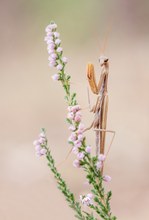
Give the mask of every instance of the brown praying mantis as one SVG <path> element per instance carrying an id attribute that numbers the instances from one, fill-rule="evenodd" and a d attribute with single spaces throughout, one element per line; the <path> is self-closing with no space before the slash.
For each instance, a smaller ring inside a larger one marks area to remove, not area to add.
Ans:
<path id="1" fill-rule="evenodd" d="M 96 104 L 92 107 L 91 112 L 95 113 L 94 114 L 94 119 L 92 123 L 89 127 L 84 130 L 84 132 L 93 128 L 96 133 L 96 153 L 97 157 L 100 154 L 105 154 L 105 146 L 106 132 L 114 133 L 112 138 L 106 154 L 106 156 L 108 155 L 109 151 L 114 139 L 115 135 L 115 131 L 109 130 L 106 129 L 107 120 L 108 104 L 108 92 L 107 88 L 108 84 L 109 64 L 109 60 L 108 58 L 104 56 L 100 56 L 99 59 L 99 63 L 101 67 L 101 71 L 100 78 L 98 84 L 96 82 L 94 68 L 93 64 L 88 64 L 87 69 L 87 78 L 91 89 L 94 94 L 97 95 L 97 99 Z M 67 159 L 72 150 L 73 149 L 71 149 L 66 158 Z M 89 103 L 90 105 L 89 92 L 88 94 Z M 103 171 L 103 166 L 101 171 L 102 173 Z"/>
<path id="2" fill-rule="evenodd" d="M 98 84 L 96 82 L 94 68 L 93 64 L 88 64 L 87 69 L 87 78 L 92 92 L 96 95 L 97 95 L 97 99 L 96 103 L 91 110 L 94 114 L 94 119 L 90 127 L 85 129 L 85 131 L 89 130 L 89 129 L 93 128 L 96 133 L 96 155 L 103 154 L 105 153 L 105 144 L 106 132 L 110 132 L 113 133 L 113 136 L 107 153 L 105 154 L 107 155 L 109 151 L 113 141 L 115 135 L 115 131 L 110 130 L 106 130 L 107 119 L 108 105 L 108 92 L 107 88 L 108 84 L 109 66 L 109 60 L 108 58 L 104 56 L 100 56 L 99 59 L 99 63 L 101 67 L 101 73 L 100 78 Z"/>

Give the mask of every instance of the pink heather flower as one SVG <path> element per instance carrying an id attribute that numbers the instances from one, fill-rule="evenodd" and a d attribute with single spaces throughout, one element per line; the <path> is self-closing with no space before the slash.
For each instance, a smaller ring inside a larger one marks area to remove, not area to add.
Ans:
<path id="1" fill-rule="evenodd" d="M 47 41 L 47 45 L 52 44 L 54 43 L 52 38 L 50 37 L 48 37 Z"/>
<path id="2" fill-rule="evenodd" d="M 76 109 L 74 105 L 73 107 L 72 105 L 71 110 L 73 113 L 76 113 Z"/>
<path id="3" fill-rule="evenodd" d="M 79 148 L 80 147 L 82 146 L 82 142 L 77 140 L 74 142 L 75 147 Z"/>
<path id="4" fill-rule="evenodd" d="M 88 206 L 93 204 L 92 198 L 93 198 L 92 194 L 87 194 L 84 198 L 81 194 L 80 199 L 81 200 L 82 204 Z"/>
<path id="5" fill-rule="evenodd" d="M 76 115 L 74 119 L 75 122 L 80 122 L 81 120 L 81 116 L 80 115 Z"/>
<path id="6" fill-rule="evenodd" d="M 57 65 L 57 70 L 60 70 L 60 72 L 63 68 L 64 67 L 60 64 Z"/>
<path id="7" fill-rule="evenodd" d="M 48 46 L 48 45 L 53 44 L 54 44 L 55 47 L 55 45 L 54 40 L 52 36 L 47 36 L 47 48 Z"/>
<path id="8" fill-rule="evenodd" d="M 93 198 L 93 194 L 91 193 L 87 194 L 87 198 L 88 196 L 91 200 Z"/>
<path id="9" fill-rule="evenodd" d="M 63 57 L 62 60 L 65 64 L 69 61 L 68 60 L 66 57 Z"/>
<path id="10" fill-rule="evenodd" d="M 35 148 L 36 151 L 40 151 L 41 150 L 41 146 L 40 145 L 36 145 Z"/>
<path id="11" fill-rule="evenodd" d="M 69 130 L 73 131 L 77 130 L 76 129 L 74 125 L 70 125 L 72 126 L 69 126 Z"/>
<path id="12" fill-rule="evenodd" d="M 79 168 L 80 166 L 80 161 L 76 159 L 76 160 L 73 161 L 73 165 L 75 168 Z"/>
<path id="13" fill-rule="evenodd" d="M 52 34 L 56 37 L 54 38 L 59 38 L 60 34 L 58 32 L 55 32 Z"/>
<path id="14" fill-rule="evenodd" d="M 74 154 L 78 154 L 78 148 L 77 147 L 73 147 L 72 151 Z"/>
<path id="15" fill-rule="evenodd" d="M 76 136 L 72 133 L 68 139 L 69 142 L 74 142 L 76 140 Z"/>
<path id="16" fill-rule="evenodd" d="M 104 154 L 100 154 L 98 157 L 99 161 L 103 161 L 102 162 L 106 159 L 106 157 Z"/>
<path id="17" fill-rule="evenodd" d="M 76 116 L 81 116 L 82 118 L 82 115 L 79 109 L 79 111 L 78 111 L 77 109 Z"/>
<path id="18" fill-rule="evenodd" d="M 77 155 L 78 160 L 82 160 L 84 157 L 85 156 L 83 152 L 79 152 Z"/>
<path id="19" fill-rule="evenodd" d="M 71 112 L 67 114 L 67 118 L 71 120 L 74 118 L 74 114 Z"/>
<path id="20" fill-rule="evenodd" d="M 78 128 L 77 133 L 78 135 L 82 135 L 83 134 L 83 130 L 79 129 Z"/>
<path id="21" fill-rule="evenodd" d="M 84 124 L 80 123 L 78 127 L 78 130 L 83 131 L 85 127 Z"/>
<path id="22" fill-rule="evenodd" d="M 79 141 L 76 145 L 75 143 L 75 147 L 77 147 L 78 148 L 82 146 L 82 143 L 80 142 Z"/>
<path id="23" fill-rule="evenodd" d="M 77 139 L 75 137 L 71 136 L 68 138 L 69 143 L 70 142 L 73 142 Z"/>
<path id="24" fill-rule="evenodd" d="M 38 145 L 38 147 L 37 145 L 35 149 L 36 151 L 36 155 L 39 157 L 45 155 L 47 151 L 45 148 L 40 148 L 42 147 Z"/>
<path id="25" fill-rule="evenodd" d="M 77 111 L 81 110 L 81 109 L 80 105 L 76 105 L 75 107 Z"/>
<path id="26" fill-rule="evenodd" d="M 49 44 L 54 44 L 53 38 L 51 37 L 47 37 L 47 46 L 48 48 Z"/>
<path id="27" fill-rule="evenodd" d="M 58 47 L 57 50 L 58 54 L 59 53 L 63 51 L 63 48 L 62 47 Z"/>
<path id="28" fill-rule="evenodd" d="M 51 57 L 51 54 L 48 58 L 49 62 L 54 62 L 55 64 L 56 60 L 56 59 Z"/>
<path id="29" fill-rule="evenodd" d="M 56 66 L 56 62 L 54 61 L 50 61 L 49 64 L 50 67 L 55 67 Z"/>
<path id="30" fill-rule="evenodd" d="M 49 45 L 48 43 L 47 50 L 53 50 L 55 48 L 55 44 L 54 43 L 50 43 Z"/>
<path id="31" fill-rule="evenodd" d="M 87 146 L 85 150 L 86 152 L 90 154 L 91 152 L 91 146 Z"/>
<path id="32" fill-rule="evenodd" d="M 43 147 L 40 151 L 41 156 L 42 155 L 45 155 L 47 152 L 48 151 L 44 148 Z"/>
<path id="33" fill-rule="evenodd" d="M 81 141 L 82 141 L 84 137 L 82 136 L 84 135 L 80 134 L 78 136 L 78 140 Z"/>
<path id="34" fill-rule="evenodd" d="M 40 137 L 38 141 L 41 145 L 42 144 L 45 142 L 45 138 L 41 137 Z"/>
<path id="35" fill-rule="evenodd" d="M 72 132 L 71 135 L 71 137 L 75 139 L 74 142 L 77 138 L 77 136 L 75 132 Z"/>
<path id="36" fill-rule="evenodd" d="M 39 135 L 39 137 L 44 138 L 46 138 L 46 136 L 44 132 L 41 132 Z"/>
<path id="37" fill-rule="evenodd" d="M 57 28 L 57 25 L 55 23 L 51 23 L 49 26 L 50 29 L 53 30 Z"/>
<path id="38" fill-rule="evenodd" d="M 58 56 L 54 53 L 52 53 L 51 56 L 51 58 L 56 59 L 57 57 Z"/>
<path id="39" fill-rule="evenodd" d="M 98 161 L 96 164 L 97 171 L 98 170 L 100 170 L 102 168 L 103 164 L 101 161 Z"/>
<path id="40" fill-rule="evenodd" d="M 76 112 L 80 110 L 80 106 L 79 105 L 75 105 L 74 107 L 73 105 L 71 111 Z"/>
<path id="41" fill-rule="evenodd" d="M 48 35 L 44 37 L 44 41 L 48 43 L 48 41 L 50 41 L 49 44 L 52 40 L 53 43 L 53 37 L 52 36 L 48 36 Z M 51 34 L 52 34 L 52 33 L 51 32 Z"/>
<path id="42" fill-rule="evenodd" d="M 46 139 L 47 141 L 45 133 L 44 132 L 43 130 L 39 135 L 39 139 L 33 142 L 33 143 L 35 146 L 36 155 L 39 157 L 46 154 L 47 150 L 43 147 L 43 144 L 46 144 Z"/>
<path id="43" fill-rule="evenodd" d="M 60 39 L 56 39 L 55 42 L 56 45 L 58 45 L 62 42 L 61 41 Z"/>
<path id="44" fill-rule="evenodd" d="M 54 49 L 48 49 L 48 53 L 50 56 L 53 52 L 54 54 Z"/>
<path id="45" fill-rule="evenodd" d="M 49 31 L 47 31 L 47 36 L 53 36 L 53 32 L 51 28 L 49 26 Z"/>
<path id="46" fill-rule="evenodd" d="M 50 32 L 51 30 L 51 28 L 50 23 L 45 29 L 46 32 Z"/>
<path id="47" fill-rule="evenodd" d="M 54 74 L 52 77 L 53 80 L 55 81 L 59 80 L 59 74 Z"/>
<path id="48" fill-rule="evenodd" d="M 106 182 L 110 182 L 112 178 L 110 176 L 106 175 L 104 177 L 103 175 L 103 180 Z"/>
<path id="49" fill-rule="evenodd" d="M 47 32 L 47 37 L 51 38 L 52 40 L 53 38 L 53 33 L 54 32 L 51 31 Z"/>

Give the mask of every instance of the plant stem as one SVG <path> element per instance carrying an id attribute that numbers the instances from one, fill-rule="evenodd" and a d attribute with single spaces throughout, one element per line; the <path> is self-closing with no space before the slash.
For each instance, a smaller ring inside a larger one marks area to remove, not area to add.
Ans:
<path id="1" fill-rule="evenodd" d="M 80 204 L 78 204 L 80 203 L 75 201 L 74 195 L 68 188 L 64 180 L 62 179 L 61 174 L 60 174 L 55 166 L 54 160 L 52 156 L 51 155 L 50 151 L 46 147 L 47 151 L 46 157 L 48 161 L 48 165 L 53 173 L 58 185 L 58 188 L 61 190 L 69 204 L 69 206 L 73 209 L 74 209 L 77 214 L 76 213 L 75 217 L 81 220 L 85 220 L 85 218 L 82 213 Z"/>

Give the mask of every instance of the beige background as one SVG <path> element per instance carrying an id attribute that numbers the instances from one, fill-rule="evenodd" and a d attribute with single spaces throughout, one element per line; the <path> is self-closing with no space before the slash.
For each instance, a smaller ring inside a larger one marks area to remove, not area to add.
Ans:
<path id="1" fill-rule="evenodd" d="M 65 54 L 70 60 L 66 70 L 72 75 L 73 87 L 78 93 L 78 99 L 82 107 L 88 106 L 86 88 L 87 84 L 85 75 L 86 71 L 86 64 L 90 61 L 94 63 L 98 75 L 100 71 L 98 61 L 101 45 L 109 27 L 111 27 L 106 50 L 106 54 L 110 60 L 109 91 L 109 105 L 108 128 L 116 131 L 116 136 L 104 172 L 112 176 L 112 181 L 108 187 L 113 190 L 112 207 L 113 213 L 121 220 L 147 220 L 149 216 L 148 208 L 149 200 L 149 178 L 148 174 L 149 160 L 148 134 L 149 128 L 149 51 L 149 31 L 148 27 L 149 13 L 149 1 L 119 0 L 110 1 L 92 0 L 76 0 L 34 1 L 17 0 L 11 1 L 1 1 L 0 14 L 0 52 L 0 65 L 1 69 L 0 78 L 0 177 L 0 220 L 20 220 L 74 219 L 73 211 L 69 209 L 63 197 L 56 187 L 55 181 L 48 168 L 44 158 L 39 159 L 35 157 L 34 147 L 32 145 L 33 140 L 37 137 L 41 127 L 45 127 L 53 155 L 57 163 L 64 159 L 70 148 L 66 142 L 69 134 L 65 120 L 66 108 L 63 98 L 63 92 L 61 86 L 50 79 L 55 70 L 50 70 L 47 64 L 47 56 L 46 46 L 43 41 L 44 35 L 44 29 L 51 19 L 57 22 L 63 43 Z M 75 156 L 71 155 L 59 168 L 63 176 L 67 181 L 71 190 L 75 192 L 77 199 L 81 193 L 88 192 L 88 187 L 84 184 L 85 178 L 82 172 L 73 168 L 72 161 Z M 83 120 L 87 127 L 91 122 L 92 116 L 86 109 L 83 113 Z M 88 143 L 94 145 L 94 134 L 91 130 L 88 134 Z"/>

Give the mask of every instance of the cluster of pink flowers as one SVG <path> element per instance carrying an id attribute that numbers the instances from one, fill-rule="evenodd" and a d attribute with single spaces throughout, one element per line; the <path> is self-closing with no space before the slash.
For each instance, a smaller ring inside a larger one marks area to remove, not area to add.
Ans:
<path id="1" fill-rule="evenodd" d="M 68 109 L 67 120 L 68 118 L 71 123 L 69 129 L 71 132 L 71 134 L 68 139 L 68 142 L 72 144 L 73 145 L 73 149 L 72 152 L 77 155 L 77 159 L 73 161 L 73 166 L 78 168 L 79 166 L 80 168 L 80 163 L 83 159 L 85 155 L 85 152 L 81 151 L 80 150 L 81 147 L 84 139 L 84 134 L 83 136 L 84 128 L 84 124 L 81 123 L 82 117 L 80 109 L 81 111 L 81 109 L 79 105 L 74 105 L 76 106 L 69 106 Z M 85 150 L 86 152 L 87 153 L 91 153 L 91 147 L 89 146 L 87 146 Z"/>
<path id="2" fill-rule="evenodd" d="M 98 162 L 97 160 L 96 166 L 97 170 L 101 170 L 103 166 L 104 160 L 105 162 L 106 156 L 104 154 L 100 154 L 98 157 Z M 104 177 L 103 175 L 103 180 L 106 182 L 110 182 L 111 181 L 111 177 L 107 175 L 105 175 Z"/>
<path id="3" fill-rule="evenodd" d="M 104 160 L 105 162 L 106 156 L 103 154 L 99 154 L 97 164 L 96 162 L 96 166 L 97 170 L 101 170 L 103 166 Z"/>
<path id="4" fill-rule="evenodd" d="M 61 46 L 60 34 L 57 31 L 57 25 L 53 22 L 52 22 L 46 27 L 45 32 L 46 30 L 46 35 L 44 39 L 45 40 L 47 44 L 47 48 L 49 56 L 48 58 L 49 62 L 49 66 L 52 67 L 56 67 L 58 72 L 52 76 L 53 80 L 59 80 L 60 78 L 60 71 L 62 71 L 63 70 L 65 65 L 67 62 L 67 58 L 62 56 L 63 52 L 63 48 Z"/>
<path id="5" fill-rule="evenodd" d="M 85 196 L 80 195 L 80 200 L 82 203 L 82 204 L 86 206 L 93 205 L 93 196 L 90 192 L 90 194 L 88 194 Z"/>
<path id="6" fill-rule="evenodd" d="M 39 157 L 44 155 L 48 152 L 47 151 L 45 148 L 46 142 L 47 144 L 47 139 L 45 133 L 43 132 L 41 132 L 37 141 L 36 139 L 33 143 L 33 144 L 35 147 L 36 155 Z"/>

